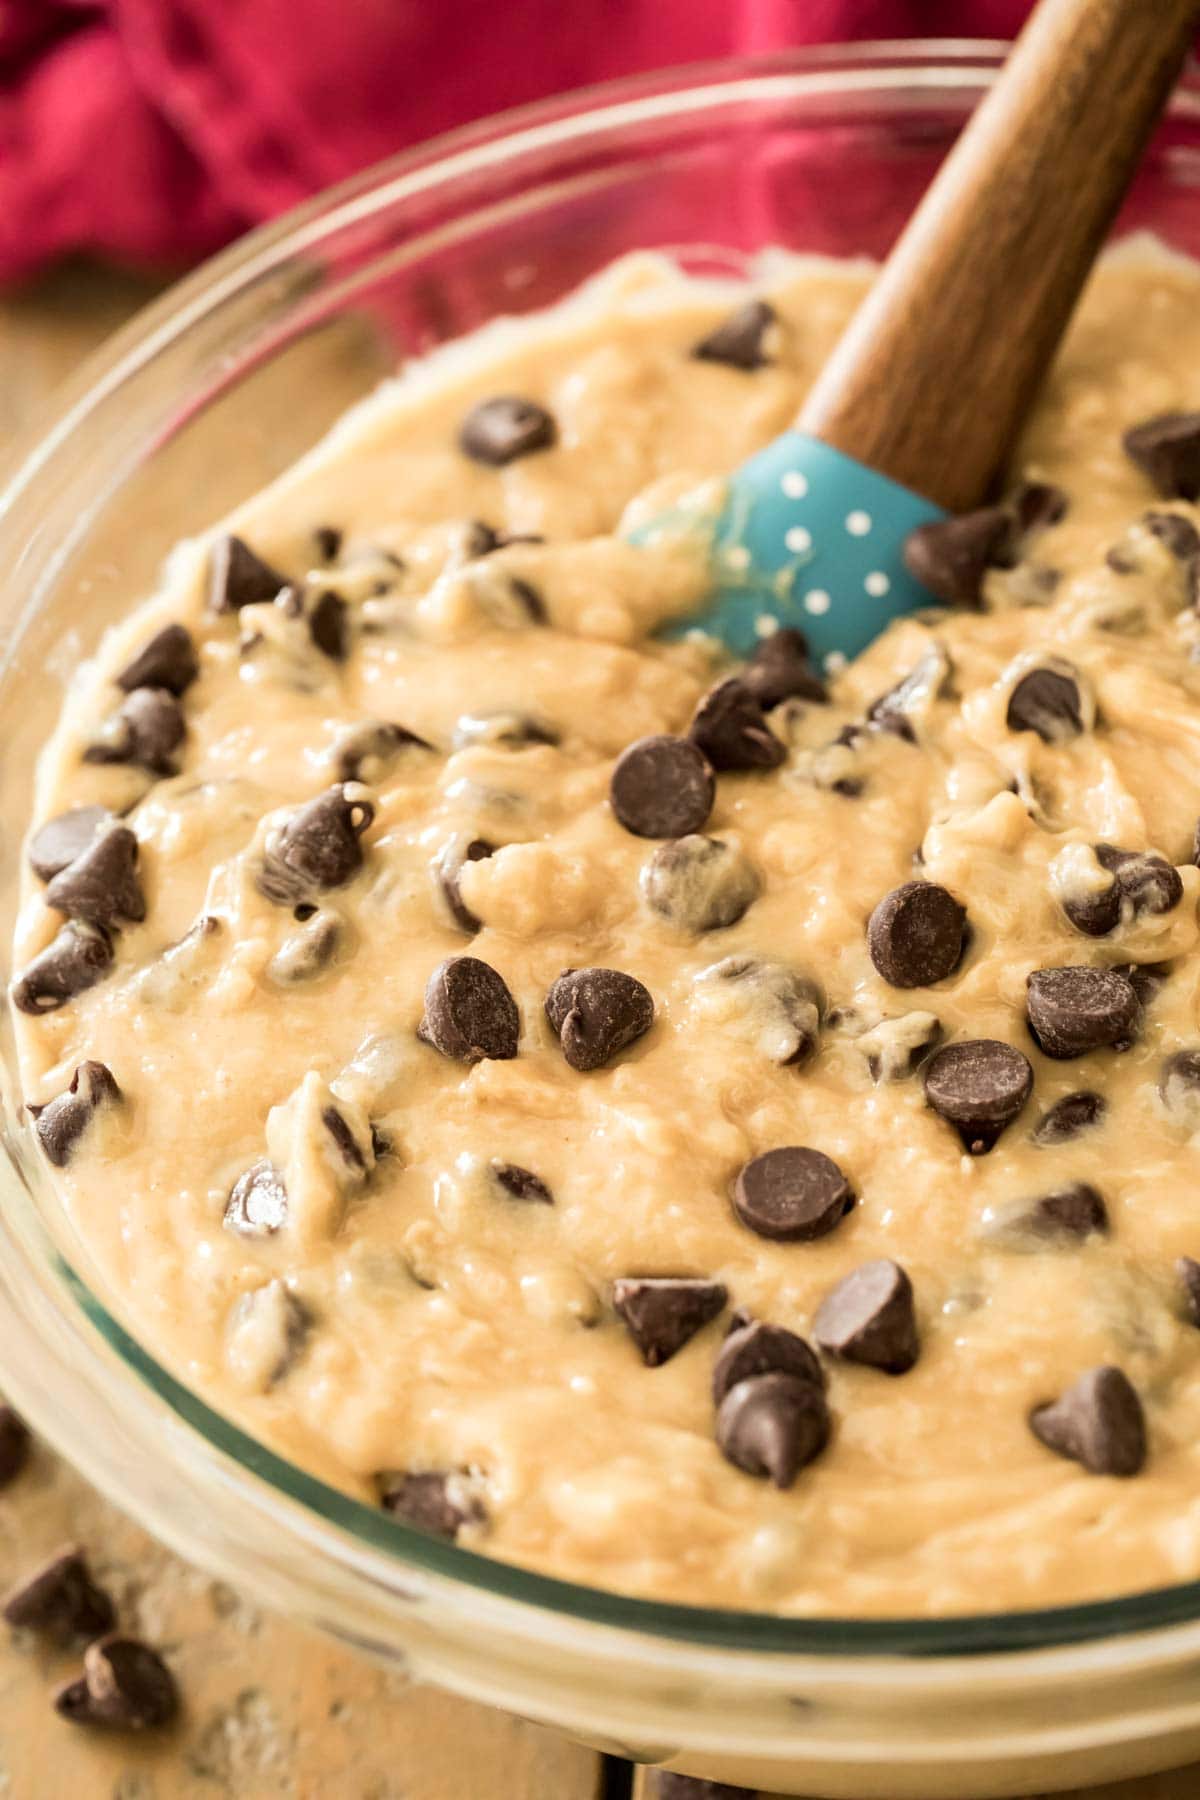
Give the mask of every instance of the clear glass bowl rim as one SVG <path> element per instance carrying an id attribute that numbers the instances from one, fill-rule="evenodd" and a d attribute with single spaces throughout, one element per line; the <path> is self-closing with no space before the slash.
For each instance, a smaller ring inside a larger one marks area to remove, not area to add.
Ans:
<path id="1" fill-rule="evenodd" d="M 1157 1588 L 1105 1601 L 1017 1612 L 972 1613 L 938 1618 L 802 1618 L 653 1601 L 558 1579 L 429 1537 L 313 1477 L 241 1430 L 170 1373 L 122 1326 L 54 1246 L 30 1196 L 27 1223 L 75 1305 L 135 1380 L 128 1401 L 163 1403 L 227 1468 L 304 1510 L 311 1549 L 328 1530 L 387 1561 L 398 1578 L 406 1567 L 559 1619 L 605 1626 L 708 1649 L 796 1656 L 956 1658 L 1079 1646 L 1200 1621 L 1200 1581 Z M 890 89 L 985 89 L 1008 52 L 1001 39 L 871 40 L 689 65 L 584 88 L 468 125 L 366 170 L 241 238 L 136 315 L 62 387 L 50 419 L 6 457 L 0 523 L 18 519 L 22 497 L 96 407 L 210 307 L 280 260 L 318 245 L 322 236 L 420 187 L 522 151 L 568 143 L 587 131 L 672 112 L 672 100 L 692 109 L 709 89 L 724 102 L 850 89 L 874 92 L 883 103 Z M 1200 117 L 1200 72 L 1186 73 L 1171 104 L 1175 116 Z M 53 566 L 30 605 L 36 607 L 57 571 Z"/>

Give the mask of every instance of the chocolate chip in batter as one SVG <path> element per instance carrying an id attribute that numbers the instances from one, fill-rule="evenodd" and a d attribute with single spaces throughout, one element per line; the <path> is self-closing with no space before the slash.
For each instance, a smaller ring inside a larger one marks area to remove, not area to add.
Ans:
<path id="1" fill-rule="evenodd" d="M 118 711 L 103 723 L 97 736 L 83 751 L 83 761 L 95 764 L 135 764 L 156 775 L 170 775 L 176 772 L 175 752 L 185 739 L 186 726 L 180 701 L 164 688 L 138 687 L 130 693 Z"/>
<path id="2" fill-rule="evenodd" d="M 855 1196 L 841 1168 L 830 1158 L 818 1150 L 800 1146 L 784 1146 L 758 1155 L 745 1164 L 738 1174 L 733 1191 L 733 1208 L 743 1224 L 762 1237 L 782 1241 L 804 1241 L 819 1238 L 832 1231 L 855 1205 Z"/>
<path id="3" fill-rule="evenodd" d="M 376 782 L 394 763 L 402 751 L 409 748 L 430 751 L 434 748 L 429 742 L 404 726 L 387 721 L 366 719 L 339 733 L 334 746 L 339 777 L 342 782 L 355 781 Z"/>
<path id="4" fill-rule="evenodd" d="M 1077 674 L 1061 659 L 1055 659 L 1054 665 L 1033 668 L 1019 678 L 1010 695 L 1006 713 L 1007 728 L 1014 732 L 1032 730 L 1047 744 L 1061 743 L 1085 730 L 1085 703 Z"/>
<path id="5" fill-rule="evenodd" d="M 651 838 L 680 838 L 699 831 L 708 819 L 715 796 L 715 779 L 710 763 L 698 747 L 686 739 L 667 735 L 644 737 L 627 748 L 618 759 L 611 778 L 610 797 L 614 813 L 623 826 L 636 835 Z"/>
<path id="6" fill-rule="evenodd" d="M 122 1098 L 121 1091 L 110 1070 L 102 1062 L 87 1060 L 76 1067 L 68 1088 L 44 1105 L 30 1105 L 28 1109 L 35 1121 L 34 1129 L 44 1152 L 53 1166 L 66 1166 L 97 1112 L 105 1107 L 119 1104 Z"/>
<path id="7" fill-rule="evenodd" d="M 491 1159 L 490 1170 L 493 1180 L 508 1198 L 547 1205 L 554 1205 L 554 1197 L 549 1187 L 537 1174 L 523 1167 L 496 1159 Z"/>
<path id="8" fill-rule="evenodd" d="M 776 768 L 786 760 L 786 748 L 768 727 L 760 701 L 739 677 L 730 677 L 719 683 L 701 701 L 689 729 L 689 738 L 702 752 L 714 769 L 720 771 L 745 771 Z"/>
<path id="9" fill-rule="evenodd" d="M 735 1315 L 741 1319 L 727 1334 L 713 1368 L 712 1389 L 714 1404 L 719 1405 L 729 1391 L 743 1380 L 774 1371 L 779 1371 L 824 1387 L 825 1376 L 817 1356 L 805 1339 L 779 1325 Z"/>
<path id="10" fill-rule="evenodd" d="M 323 525 L 315 528 L 312 535 L 318 559 L 324 564 L 331 564 L 338 558 L 344 541 L 343 531 L 336 527 Z"/>
<path id="11" fill-rule="evenodd" d="M 657 1367 L 669 1360 L 706 1325 L 718 1316 L 727 1303 L 727 1290 L 722 1284 L 701 1278 L 679 1277 L 626 1277 L 613 1282 L 613 1304 L 648 1367 Z"/>
<path id="12" fill-rule="evenodd" d="M 818 1345 L 829 1354 L 896 1375 L 906 1372 L 917 1360 L 919 1348 L 912 1283 L 904 1270 L 894 1261 L 879 1259 L 864 1263 L 835 1286 L 823 1299 L 814 1318 L 813 1331 Z"/>
<path id="13" fill-rule="evenodd" d="M 1175 1271 L 1179 1286 L 1183 1316 L 1190 1325 L 1200 1328 L 1200 1261 L 1187 1256 L 1181 1256 L 1175 1262 Z"/>
<path id="14" fill-rule="evenodd" d="M 927 1066 L 924 1081 L 926 1099 L 931 1108 L 957 1129 L 968 1152 L 977 1155 L 990 1151 L 1004 1130 L 1019 1115 L 1033 1088 L 1033 1070 L 1027 1058 L 1017 1049 L 999 1040 L 962 1040 L 939 1049 Z"/>
<path id="15" fill-rule="evenodd" d="M 1165 546 L 1172 556 L 1189 568 L 1200 559 L 1200 534 L 1193 523 L 1180 513 L 1157 510 L 1152 510 L 1144 514 L 1141 522 L 1145 528 Z"/>
<path id="16" fill-rule="evenodd" d="M 311 639 L 318 650 L 334 661 L 346 661 L 350 645 L 349 610 L 345 602 L 336 593 L 327 590 L 321 593 L 312 604 L 308 612 L 308 623 Z"/>
<path id="17" fill-rule="evenodd" d="M 640 981 L 625 972 L 603 967 L 564 970 L 554 981 L 545 999 L 546 1017 L 560 1041 L 565 1061 L 579 1072 L 589 1072 L 599 1068 L 646 1033 L 654 1021 L 654 1004 L 650 993 Z"/>
<path id="18" fill-rule="evenodd" d="M 1151 481 L 1164 497 L 1195 501 L 1200 495 L 1200 412 L 1167 412 L 1153 417 L 1125 431 L 1121 444 L 1131 460 Z"/>
<path id="19" fill-rule="evenodd" d="M 517 1006 L 503 978 L 488 964 L 472 956 L 452 956 L 439 965 L 430 976 L 425 992 L 425 1012 L 418 1029 L 418 1036 L 448 1058 L 471 1063 L 486 1059 L 508 1060 L 517 1056 L 520 1024 Z"/>
<path id="20" fill-rule="evenodd" d="M 456 751 L 483 744 L 512 750 L 541 746 L 557 746 L 560 742 L 560 733 L 554 725 L 532 714 L 515 711 L 501 711 L 482 714 L 464 714 L 457 720 L 451 744 Z"/>
<path id="21" fill-rule="evenodd" d="M 279 1277 L 242 1294 L 231 1311 L 227 1352 L 232 1352 L 246 1383 L 267 1392 L 286 1376 L 303 1354 L 315 1320 L 309 1305 Z"/>
<path id="22" fill-rule="evenodd" d="M 868 1071 L 874 1083 L 901 1081 L 912 1076 L 938 1045 L 943 1035 L 943 1028 L 937 1016 L 929 1012 L 917 1010 L 892 1018 L 885 1018 L 856 1039 L 856 1047 L 867 1060 Z"/>
<path id="23" fill-rule="evenodd" d="M 45 896 L 48 905 L 72 919 L 107 928 L 145 920 L 146 904 L 137 873 L 139 846 L 135 834 L 125 826 L 114 824 L 96 835 L 82 852 L 48 884 Z"/>
<path id="24" fill-rule="evenodd" d="M 735 953 L 699 972 L 695 978 L 701 997 L 701 1006 L 719 1030 L 732 1027 L 770 1060 L 784 1067 L 806 1062 L 818 1045 L 822 1004 L 821 992 L 811 979 L 782 962 Z"/>
<path id="25" fill-rule="evenodd" d="M 793 628 L 780 628 L 760 640 L 738 679 L 764 710 L 769 710 L 785 700 L 794 698 L 817 704 L 827 704 L 828 696 L 825 684 L 810 666 L 808 645 L 803 633 Z"/>
<path id="26" fill-rule="evenodd" d="M 1169 962 L 1133 963 L 1115 965 L 1116 972 L 1126 977 L 1132 984 L 1143 1009 L 1151 1005 L 1172 973 L 1173 965 Z"/>
<path id="27" fill-rule="evenodd" d="M 6 1489 L 19 1475 L 27 1465 L 32 1446 L 32 1436 L 28 1428 L 12 1407 L 0 1402 L 0 1490 Z"/>
<path id="28" fill-rule="evenodd" d="M 810 1379 L 775 1370 L 740 1381 L 725 1394 L 717 1411 L 716 1436 L 718 1447 L 729 1462 L 748 1474 L 771 1479 L 779 1489 L 791 1488 L 799 1471 L 818 1456 L 828 1441 L 830 1426 L 828 1408 L 822 1388 Z"/>
<path id="29" fill-rule="evenodd" d="M 1158 1095 L 1171 1121 L 1189 1132 L 1200 1130 L 1200 1049 L 1186 1048 L 1174 1052 L 1166 1058 L 1161 1068 L 1157 1086 Z"/>
<path id="30" fill-rule="evenodd" d="M 1029 1422 L 1034 1435 L 1054 1453 L 1079 1463 L 1090 1472 L 1128 1477 L 1139 1473 L 1146 1457 L 1146 1436 L 1143 1409 L 1136 1391 L 1121 1369 L 1108 1365 L 1087 1370 L 1057 1401 L 1038 1407 L 1031 1413 Z"/>
<path id="31" fill-rule="evenodd" d="M 299 930 L 288 935 L 268 964 L 266 972 L 269 978 L 280 986 L 291 987 L 313 980 L 330 967 L 344 940 L 345 932 L 342 920 L 334 912 L 298 908 L 309 913 Z"/>
<path id="32" fill-rule="evenodd" d="M 513 533 L 494 527 L 484 520 L 474 519 L 466 523 L 465 554 L 469 560 L 480 559 L 515 544 L 537 545 L 546 542 L 543 535 L 532 533 Z"/>
<path id="33" fill-rule="evenodd" d="M 1094 855 L 1100 866 L 1113 877 L 1107 888 L 1062 897 L 1063 912 L 1077 929 L 1089 936 L 1105 936 L 1122 923 L 1129 924 L 1146 915 L 1161 915 L 1173 909 L 1183 898 L 1183 885 L 1177 869 L 1155 851 L 1133 852 L 1102 843 L 1094 846 Z"/>
<path id="34" fill-rule="evenodd" d="M 112 942 L 105 932 L 84 924 L 69 922 L 59 932 L 49 945 L 35 956 L 13 986 L 12 999 L 19 1010 L 36 1015 L 55 1010 L 103 979 L 112 968 L 114 957 Z"/>
<path id="35" fill-rule="evenodd" d="M 49 820 L 35 832 L 28 845 L 28 860 L 35 875 L 44 882 L 49 882 L 88 848 L 100 829 L 114 819 L 114 815 L 100 805 L 88 805 L 69 810 Z"/>
<path id="36" fill-rule="evenodd" d="M 369 1160 L 368 1154 L 356 1139 L 349 1123 L 336 1106 L 328 1105 L 322 1111 L 321 1120 L 332 1141 L 338 1156 L 351 1180 L 359 1181 L 365 1178 L 369 1171 L 374 1152 L 372 1147 Z"/>
<path id="37" fill-rule="evenodd" d="M 1027 1017 L 1032 1035 L 1045 1055 L 1066 1060 L 1104 1047 L 1127 1048 L 1134 1038 L 1142 1011 L 1131 981 L 1114 970 L 1079 966 L 1067 966 L 1036 970 L 1027 979 Z"/>
<path id="38" fill-rule="evenodd" d="M 1094 1235 L 1107 1235 L 1109 1230 L 1109 1215 L 1103 1197 L 1095 1187 L 1088 1182 L 1078 1181 L 1036 1199 L 1020 1217 L 1019 1226 L 1035 1238 L 1046 1240 L 1082 1240 Z"/>
<path id="39" fill-rule="evenodd" d="M 220 614 L 235 612 L 245 606 L 271 602 L 287 584 L 287 579 L 256 554 L 239 536 L 227 535 L 217 540 L 212 549 L 209 566 L 208 606 L 211 611 Z"/>
<path id="40" fill-rule="evenodd" d="M 378 1477 L 381 1506 L 384 1510 L 425 1532 L 453 1542 L 465 1524 L 483 1522 L 485 1515 L 478 1501 L 466 1492 L 462 1478 L 438 1471 L 391 1472 Z"/>
<path id="41" fill-rule="evenodd" d="M 433 865 L 434 875 L 440 892 L 452 919 L 462 930 L 473 934 L 481 928 L 481 921 L 467 906 L 462 897 L 459 883 L 462 870 L 467 863 L 485 860 L 495 853 L 497 846 L 482 838 L 473 838 L 461 832 L 448 840 Z"/>
<path id="42" fill-rule="evenodd" d="M 917 739 L 914 717 L 944 692 L 950 680 L 951 668 L 949 658 L 941 645 L 934 642 L 903 679 L 871 704 L 867 712 L 867 722 L 878 730 L 885 730 L 907 742 L 916 743 Z"/>
<path id="43" fill-rule="evenodd" d="M 967 910 L 944 888 L 933 882 L 911 881 L 893 890 L 875 906 L 867 926 L 868 949 L 875 968 L 889 984 L 900 989 L 927 986 L 943 980 L 956 970 L 963 955 L 967 932 Z"/>
<path id="44" fill-rule="evenodd" d="M 1061 522 L 1069 508 L 1069 498 L 1063 489 L 1054 484 L 1038 481 L 1025 481 L 1016 489 L 1007 502 L 1013 513 L 1014 533 L 1010 548 L 1012 561 L 1016 560 L 1024 539 Z"/>
<path id="45" fill-rule="evenodd" d="M 143 686 L 165 690 L 179 698 L 198 677 L 199 666 L 191 633 L 182 624 L 172 623 L 158 631 L 115 677 L 115 683 L 128 693 Z"/>
<path id="46" fill-rule="evenodd" d="M 695 934 L 728 927 L 740 920 L 761 891 L 761 877 L 736 846 L 697 833 L 659 844 L 641 870 L 640 889 L 649 909 L 676 929 Z"/>
<path id="47" fill-rule="evenodd" d="M 553 446 L 557 439 L 557 430 L 554 418 L 546 409 L 530 399 L 505 395 L 481 401 L 466 415 L 459 432 L 459 448 L 472 460 L 491 467 L 501 467 L 527 455 Z"/>
<path id="48" fill-rule="evenodd" d="M 1072 1140 L 1093 1126 L 1103 1122 L 1108 1107 L 1102 1096 L 1089 1090 L 1081 1090 L 1062 1097 L 1049 1108 L 1038 1122 L 1031 1134 L 1032 1141 L 1040 1146 L 1055 1146 Z"/>
<path id="49" fill-rule="evenodd" d="M 94 1639 L 111 1630 L 115 1622 L 115 1610 L 110 1596 L 93 1580 L 83 1551 L 73 1544 L 61 1550 L 11 1588 L 0 1607 L 6 1622 L 12 1627 L 37 1632 L 60 1644 Z"/>
<path id="50" fill-rule="evenodd" d="M 904 565 L 934 596 L 947 604 L 975 608 L 982 604 L 982 583 L 986 571 L 1006 550 L 1011 540 L 1012 514 L 1006 506 L 995 505 L 917 527 L 907 535 L 903 548 Z"/>
<path id="51" fill-rule="evenodd" d="M 174 1719 L 179 1709 L 179 1694 L 173 1677 L 159 1653 L 138 1639 L 114 1634 L 88 1646 L 84 1658 L 84 1675 L 61 1687 L 55 1698 L 55 1709 L 72 1723 L 131 1732 L 163 1728 Z"/>
<path id="52" fill-rule="evenodd" d="M 223 1220 L 224 1227 L 243 1237 L 259 1238 L 274 1234 L 288 1222 L 288 1198 L 282 1172 L 266 1159 L 261 1159 L 246 1170 L 233 1187 L 224 1211 Z"/>
<path id="53" fill-rule="evenodd" d="M 338 783 L 295 811 L 270 843 L 258 879 L 259 890 L 275 904 L 291 905 L 308 891 L 332 889 L 344 885 L 358 873 L 364 861 L 360 838 L 373 821 L 376 809 L 368 799 L 348 796 L 343 785 Z"/>
<path id="54" fill-rule="evenodd" d="M 769 341 L 778 318 L 776 311 L 767 301 L 752 299 L 740 305 L 694 346 L 691 352 L 693 359 L 718 363 L 749 373 L 768 365 L 774 360 L 769 353 Z"/>

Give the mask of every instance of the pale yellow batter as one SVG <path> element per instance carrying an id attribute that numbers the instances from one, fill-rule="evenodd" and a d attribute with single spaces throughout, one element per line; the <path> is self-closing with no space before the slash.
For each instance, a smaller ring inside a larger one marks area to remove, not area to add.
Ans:
<path id="1" fill-rule="evenodd" d="M 863 269 L 767 261 L 756 289 L 777 308 L 760 367 L 744 370 L 691 352 L 745 294 L 689 284 L 657 261 L 629 261 L 535 326 L 502 325 L 404 375 L 229 525 L 293 592 L 217 614 L 205 598 L 228 574 L 208 540 L 181 548 L 162 587 L 81 670 L 38 776 L 37 821 L 89 804 L 121 814 L 137 841 L 109 840 L 100 899 L 63 902 L 109 912 L 70 946 L 101 978 L 50 1011 L 17 1013 L 27 1100 L 44 1107 L 86 1061 L 74 1104 L 37 1120 L 61 1196 L 118 1306 L 148 1346 L 274 1446 L 371 1502 L 388 1499 L 487 1552 L 574 1579 L 675 1599 L 812 1614 L 925 1614 L 1052 1604 L 1200 1576 L 1200 1337 L 1176 1263 L 1200 1250 L 1200 1106 L 1185 1066 L 1161 1081 L 1166 1057 L 1200 1044 L 1194 832 L 1200 808 L 1200 643 L 1188 553 L 1140 521 L 1150 508 L 1200 522 L 1196 508 L 1161 496 L 1121 449 L 1121 432 L 1155 414 L 1200 405 L 1200 278 L 1145 251 L 1108 262 L 1093 285 L 1013 471 L 1061 487 L 1068 510 L 984 580 L 985 607 L 903 622 L 830 683 L 829 702 L 787 698 L 769 719 L 788 756 L 775 770 L 718 774 L 705 834 L 725 848 L 671 850 L 622 826 L 608 801 L 615 759 L 647 734 L 681 734 L 721 670 L 701 644 L 663 646 L 649 634 L 696 601 L 704 577 L 693 537 L 634 548 L 621 533 L 719 475 L 784 429 L 864 286 Z M 712 1369 L 735 1308 L 815 1341 L 818 1308 L 842 1277 L 884 1258 L 910 1280 L 917 1335 L 891 1373 L 824 1352 L 829 1442 L 782 1488 L 728 1461 L 713 1430 Z M 1026 1027 L 1026 976 L 1047 967 L 1160 968 L 1123 1043 L 1063 1061 L 1042 1054 Z M 997 1038 L 1029 1057 L 1034 1093 L 988 1154 L 974 1155 L 926 1099 L 924 1077 L 939 1042 Z M 1097 1474 L 1038 1440 L 1028 1418 L 1101 1364 L 1121 1369 L 1144 1413 L 1145 1461 L 1134 1475 Z M 945 887 L 968 915 L 962 963 L 935 985 L 900 989 L 873 966 L 865 928 L 880 900 L 914 876 Z M 837 1164 L 853 1202 L 820 1237 L 783 1242 L 751 1229 L 733 1191 L 744 1164 L 779 1146 L 809 1146 Z M 598 1068 L 572 1067 L 543 1007 L 563 970 L 618 969 L 649 990 L 653 1020 Z M 424 997 L 433 971 L 463 953 L 490 965 L 517 1008 L 484 1061 L 459 1060 Z M 1169 903 L 1089 936 L 1065 912 L 1113 888 L 1093 846 L 1157 852 L 1179 872 Z M 644 1360 L 614 1284 L 649 1274 L 714 1283 L 675 1353 Z M 464 456 L 457 435 L 471 406 L 512 394 L 548 409 L 554 438 L 499 468 Z M 1009 724 L 1015 685 L 1049 656 L 1075 681 L 1080 730 L 1041 734 Z M 345 781 L 337 824 L 337 885 L 317 886 L 291 823 L 298 808 Z M 199 677 L 174 652 L 179 701 L 115 677 L 171 622 L 192 634 Z M 1081 1182 L 1099 1193 L 1108 1231 L 1065 1237 L 1029 1224 L 1031 1204 Z M 64 923 L 31 873 L 14 948 L 20 978 Z M 1067 1141 L 1039 1144 L 1032 1132 L 1055 1100 L 1086 1089 L 1104 1112 Z M 870 705 L 918 666 L 904 732 L 861 728 Z"/>

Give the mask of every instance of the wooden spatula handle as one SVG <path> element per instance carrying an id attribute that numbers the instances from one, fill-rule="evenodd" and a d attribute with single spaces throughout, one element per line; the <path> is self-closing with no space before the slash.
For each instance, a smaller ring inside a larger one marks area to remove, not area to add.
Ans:
<path id="1" fill-rule="evenodd" d="M 808 399 L 799 426 L 951 510 L 967 508 L 983 498 L 1017 431 L 1185 56 L 1200 10 L 1200 0 L 1041 0 L 1003 71 L 950 154 Z"/>

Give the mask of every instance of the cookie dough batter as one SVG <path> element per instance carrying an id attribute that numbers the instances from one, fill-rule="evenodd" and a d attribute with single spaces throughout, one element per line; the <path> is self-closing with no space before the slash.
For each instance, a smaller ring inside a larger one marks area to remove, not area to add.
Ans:
<path id="1" fill-rule="evenodd" d="M 638 521 L 714 504 L 721 474 L 784 429 L 868 279 L 865 268 L 764 258 L 751 293 L 635 258 L 541 320 L 500 324 L 406 372 L 215 535 L 179 549 L 161 587 L 80 670 L 40 769 L 13 983 L 30 1128 L 107 1294 L 155 1354 L 286 1455 L 421 1528 L 563 1577 L 679 1600 L 811 1614 L 936 1614 L 1067 1602 L 1200 1576 L 1200 1029 L 1197 1015 L 1200 763 L 1200 278 L 1138 244 L 1101 267 L 1027 434 L 1003 504 L 918 535 L 908 555 L 945 607 L 897 626 L 845 671 L 812 669 L 796 636 L 770 637 L 743 671 L 654 631 L 695 604 L 704 580 L 698 528 L 631 545 Z"/>

